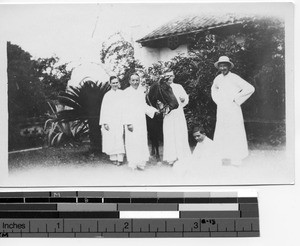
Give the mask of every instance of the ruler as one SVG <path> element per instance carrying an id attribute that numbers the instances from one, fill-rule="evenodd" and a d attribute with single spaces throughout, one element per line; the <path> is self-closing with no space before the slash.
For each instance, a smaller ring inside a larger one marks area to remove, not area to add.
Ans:
<path id="1" fill-rule="evenodd" d="M 105 237 L 124 237 L 145 237 L 149 238 L 156 237 L 259 237 L 259 220 L 258 201 L 256 195 L 249 196 L 239 192 L 148 192 L 72 191 L 50 192 L 0 192 L 0 237 Z"/>

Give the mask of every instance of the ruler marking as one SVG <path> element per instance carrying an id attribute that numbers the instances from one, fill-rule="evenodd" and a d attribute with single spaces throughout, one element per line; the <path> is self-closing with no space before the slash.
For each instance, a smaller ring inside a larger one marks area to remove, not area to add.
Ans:
<path id="1" fill-rule="evenodd" d="M 202 232 L 202 230 L 201 219 L 199 217 L 199 222 L 200 232 Z"/>
<path id="2" fill-rule="evenodd" d="M 37 237 L 52 237 L 61 236 L 72 237 L 72 233 L 77 237 L 101 236 L 107 237 L 104 232 L 100 232 L 100 222 L 106 233 L 109 233 L 109 237 L 174 237 L 190 237 L 207 236 L 211 237 L 234 236 L 232 233 L 236 233 L 236 237 L 240 236 L 255 237 L 259 237 L 259 226 L 257 230 L 257 222 L 260 216 L 256 216 L 257 221 L 253 220 L 243 220 L 242 215 L 245 216 L 243 211 L 248 212 L 245 208 L 247 204 L 243 207 L 244 210 L 240 210 L 241 206 L 240 204 L 237 212 L 240 214 L 240 218 L 228 216 L 224 218 L 216 217 L 212 214 L 203 214 L 201 219 L 199 216 L 182 218 L 182 213 L 180 205 L 177 201 L 169 200 L 169 204 L 173 202 L 172 209 L 177 208 L 177 212 L 180 216 L 175 218 L 171 217 L 159 218 L 144 217 L 139 219 L 134 217 L 127 220 L 132 223 L 130 227 L 118 227 L 122 220 L 120 217 L 115 220 L 112 218 L 105 219 L 100 217 L 98 218 L 90 218 L 91 221 L 86 221 L 84 217 L 78 218 L 79 228 L 75 221 L 70 223 L 69 227 L 64 222 L 66 218 L 62 218 L 62 228 L 57 227 L 54 217 L 39 218 L 29 217 L 31 210 L 21 210 L 23 205 L 27 209 L 28 203 L 26 198 L 26 193 L 24 198 L 20 198 L 18 202 L 20 205 L 16 204 L 16 215 L 7 215 L 7 219 L 13 221 L 8 223 L 18 223 L 12 219 L 25 221 L 27 225 L 25 229 L 18 228 L 20 233 L 16 232 L 17 228 L 12 228 L 12 236 L 17 237 L 30 237 L 29 233 L 33 234 L 37 233 Z M 49 201 L 43 200 L 36 201 L 38 206 L 36 209 L 40 212 L 48 212 L 48 209 L 43 209 L 51 203 L 51 198 L 70 198 L 68 193 L 56 192 L 53 197 L 54 192 L 50 192 Z M 133 211 L 139 210 L 139 206 L 144 203 L 146 206 L 146 201 L 139 197 L 135 198 L 135 194 L 134 197 L 127 197 L 127 202 L 123 201 L 124 205 L 129 201 L 132 206 Z M 72 196 L 77 205 L 82 202 L 79 198 L 79 192 L 75 191 L 76 197 Z M 118 212 L 121 208 L 119 202 L 115 202 L 115 208 Z M 145 206 L 145 212 L 152 211 L 151 202 L 149 207 Z M 43 194 L 39 198 L 37 193 L 32 195 L 37 199 L 45 198 Z M 3 226 L 2 232 L 6 234 L 9 227 Z M 52 200 L 53 205 L 64 202 L 59 200 L 56 201 Z M 95 228 L 95 219 L 97 224 L 96 228 L 98 234 L 94 234 Z M 104 195 L 103 194 L 100 201 L 96 201 L 104 203 Z M 211 203 L 216 205 L 217 200 Z M 165 206 L 162 200 L 161 202 L 162 206 Z M 133 223 L 137 223 L 135 229 Z M 65 232 L 71 229 L 71 233 Z M 68 219 L 75 219 L 75 217 L 71 217 Z M 195 223 L 199 223 L 199 228 Z M 89 208 L 88 203 L 85 207 Z M 2 208 L 6 209 L 5 204 Z M 20 214 L 22 218 L 18 218 Z M 215 222 L 213 225 L 211 221 Z M 202 220 L 204 221 L 202 226 Z"/>

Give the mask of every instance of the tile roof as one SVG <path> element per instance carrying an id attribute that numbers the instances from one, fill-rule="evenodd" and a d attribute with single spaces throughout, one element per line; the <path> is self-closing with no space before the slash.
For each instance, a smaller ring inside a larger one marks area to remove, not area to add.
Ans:
<path id="1" fill-rule="evenodd" d="M 136 41 L 141 43 L 152 40 L 161 39 L 169 36 L 176 35 L 180 35 L 189 33 L 198 32 L 202 31 L 223 26 L 232 25 L 244 22 L 245 18 L 246 17 L 238 16 L 234 14 L 212 15 L 206 14 L 197 15 L 193 14 L 195 15 L 181 16 L 176 18 L 159 27 L 147 35 Z"/>

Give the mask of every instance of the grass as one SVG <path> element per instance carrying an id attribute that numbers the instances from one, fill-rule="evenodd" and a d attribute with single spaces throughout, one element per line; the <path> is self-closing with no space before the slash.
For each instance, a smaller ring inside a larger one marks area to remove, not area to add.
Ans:
<path id="1" fill-rule="evenodd" d="M 144 171 L 133 171 L 125 164 L 119 167 L 112 164 L 106 155 L 90 155 L 88 142 L 84 144 L 76 147 L 46 148 L 32 151 L 10 154 L 8 162 L 9 170 L 9 184 L 13 186 L 47 186 L 51 185 L 60 186 L 97 186 L 152 185 L 202 185 L 255 184 L 276 184 L 289 183 L 293 182 L 294 167 L 294 163 L 287 155 L 284 147 L 273 147 L 266 145 L 255 145 L 250 146 L 250 153 L 241 167 L 223 166 L 217 163 L 202 162 L 191 163 L 189 160 L 182 164 L 178 163 L 173 167 L 158 163 L 151 157 Z"/>

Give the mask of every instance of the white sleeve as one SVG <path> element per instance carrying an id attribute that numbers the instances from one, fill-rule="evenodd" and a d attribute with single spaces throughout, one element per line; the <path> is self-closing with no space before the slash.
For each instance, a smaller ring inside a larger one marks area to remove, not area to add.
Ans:
<path id="1" fill-rule="evenodd" d="M 100 113 L 99 125 L 107 124 L 108 123 L 107 120 L 109 112 L 108 113 L 109 108 L 108 105 L 109 107 L 107 92 L 104 96 L 104 97 L 102 101 Z"/>
<path id="2" fill-rule="evenodd" d="M 213 82 L 213 84 L 211 88 L 211 96 L 213 101 L 217 104 L 218 104 L 218 91 L 217 78 L 215 78 Z"/>
<path id="3" fill-rule="evenodd" d="M 237 75 L 235 76 L 237 76 L 235 80 L 235 84 L 239 87 L 240 91 L 238 93 L 235 97 L 233 101 L 240 105 L 243 103 L 254 93 L 255 89 L 252 85 Z"/>
<path id="4" fill-rule="evenodd" d="M 148 105 L 146 101 L 146 100 L 145 96 L 143 100 L 145 113 L 147 115 L 151 118 L 153 118 L 156 111 L 157 112 L 159 111 L 154 107 Z"/>
<path id="5" fill-rule="evenodd" d="M 178 102 L 180 103 L 182 107 L 184 107 L 188 104 L 189 100 L 189 96 L 188 95 L 184 89 L 183 86 L 179 85 L 180 87 L 179 86 L 180 90 L 180 97 L 184 98 L 184 102 L 180 102 L 182 101 Z"/>

